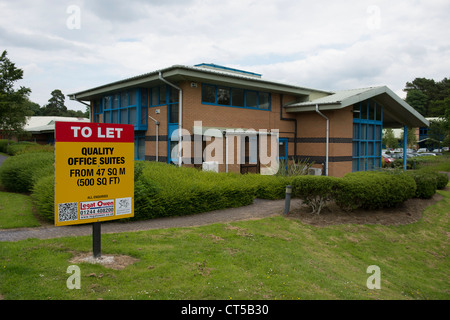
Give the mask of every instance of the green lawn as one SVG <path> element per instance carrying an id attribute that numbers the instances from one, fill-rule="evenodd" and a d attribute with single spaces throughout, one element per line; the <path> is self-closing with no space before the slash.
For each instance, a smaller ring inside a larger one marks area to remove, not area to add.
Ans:
<path id="1" fill-rule="evenodd" d="M 32 203 L 30 197 L 26 195 L 14 193 L 2 192 L 0 190 L 0 229 L 18 228 L 25 227 L 35 227 L 40 225 L 40 224 L 33 214 L 32 211 Z"/>
<path id="2" fill-rule="evenodd" d="M 320 228 L 304 224 L 296 220 L 280 216 L 266 219 L 197 227 L 102 235 L 102 255 L 115 254 L 134 256 L 138 261 L 122 270 L 112 270 L 100 265 L 79 263 L 81 274 L 81 289 L 69 290 L 66 286 L 68 266 L 73 265 L 68 261 L 75 255 L 92 250 L 91 237 L 71 237 L 47 240 L 32 239 L 13 243 L 5 242 L 0 243 L 0 296 L 6 299 L 231 299 L 294 299 L 450 299 L 450 263 L 448 255 L 450 191 L 437 191 L 445 198 L 426 210 L 420 222 L 402 226 L 362 225 L 341 225 Z M 381 289 L 368 290 L 366 283 L 369 275 L 366 268 L 371 265 L 378 265 L 381 271 Z"/>

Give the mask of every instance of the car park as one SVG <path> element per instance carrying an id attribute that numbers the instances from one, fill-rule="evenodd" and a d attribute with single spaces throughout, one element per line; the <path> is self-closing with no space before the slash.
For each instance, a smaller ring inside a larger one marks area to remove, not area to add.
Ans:
<path id="1" fill-rule="evenodd" d="M 434 153 L 426 152 L 422 152 L 424 153 L 419 153 L 418 156 L 436 156 L 436 154 Z"/>

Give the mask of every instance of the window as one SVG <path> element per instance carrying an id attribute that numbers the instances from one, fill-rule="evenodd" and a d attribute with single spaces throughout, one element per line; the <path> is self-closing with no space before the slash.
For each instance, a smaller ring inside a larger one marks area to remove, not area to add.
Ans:
<path id="1" fill-rule="evenodd" d="M 216 95 L 215 91 L 215 87 L 210 85 L 203 85 L 202 88 L 202 102 L 211 103 L 216 103 L 215 97 Z"/>
<path id="2" fill-rule="evenodd" d="M 242 89 L 233 88 L 232 91 L 232 105 L 238 107 L 244 107 L 244 90 Z"/>
<path id="3" fill-rule="evenodd" d="M 231 99 L 230 88 L 222 87 L 218 87 L 217 92 L 217 104 L 224 105 L 230 105 L 231 101 Z"/>
<path id="4" fill-rule="evenodd" d="M 268 110 L 270 106 L 269 97 L 269 93 L 261 92 L 259 92 L 259 108 L 262 109 Z"/>
<path id="5" fill-rule="evenodd" d="M 149 98 L 147 89 L 140 89 L 136 88 L 120 92 L 105 96 L 102 98 L 103 104 L 103 123 L 110 123 L 131 124 L 135 125 L 135 130 L 146 130 L 147 126 L 147 111 Z M 94 117 L 98 122 L 100 112 Z M 100 109 L 98 105 L 94 108 L 97 112 Z"/>
<path id="6" fill-rule="evenodd" d="M 253 108 L 257 108 L 257 94 L 256 92 L 248 91 L 246 93 L 246 107 Z"/>
<path id="7" fill-rule="evenodd" d="M 102 102 L 100 99 L 96 99 L 98 100 L 94 100 L 93 104 L 94 116 L 94 122 L 96 122 L 98 123 L 100 119 L 99 120 L 99 115 L 103 113 Z"/>
<path id="8" fill-rule="evenodd" d="M 112 99 L 112 108 L 115 109 L 119 108 L 119 101 L 120 97 L 119 94 L 115 94 Z"/>
<path id="9" fill-rule="evenodd" d="M 266 92 L 262 92 L 237 88 L 232 88 L 223 86 L 219 86 L 207 84 L 202 84 L 202 103 L 223 106 L 239 107 L 244 108 L 266 110 L 270 110 L 270 93 Z"/>
<path id="10" fill-rule="evenodd" d="M 151 105 L 154 106 L 159 104 L 159 87 L 155 87 L 151 89 Z"/>
<path id="11" fill-rule="evenodd" d="M 128 93 L 128 105 L 131 106 L 135 105 L 137 104 L 136 91 L 137 90 L 130 90 Z"/>
<path id="12" fill-rule="evenodd" d="M 361 171 L 374 170 L 381 167 L 382 123 L 382 106 L 375 101 L 370 99 L 362 102 L 354 106 L 353 111 L 353 120 L 352 169 L 354 171 Z"/>
<path id="13" fill-rule="evenodd" d="M 179 118 L 179 109 L 178 102 L 177 104 L 173 104 L 169 105 L 169 118 L 168 122 L 171 123 L 178 123 L 179 121 L 178 116 Z"/>
<path id="14" fill-rule="evenodd" d="M 135 137 L 135 160 L 145 160 L 145 137 L 141 135 Z"/>

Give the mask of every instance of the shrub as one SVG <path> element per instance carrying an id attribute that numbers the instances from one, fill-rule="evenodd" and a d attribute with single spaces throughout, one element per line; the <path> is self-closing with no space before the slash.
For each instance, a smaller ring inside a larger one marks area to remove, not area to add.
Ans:
<path id="1" fill-rule="evenodd" d="M 47 152 L 44 153 L 40 152 L 38 153 L 28 153 L 10 157 L 5 160 L 0 168 L 0 181 L 7 190 L 13 192 L 22 192 L 24 193 L 32 191 L 33 185 L 40 177 L 45 176 L 54 171 L 54 154 Z"/>
<path id="2" fill-rule="evenodd" d="M 437 172 L 437 188 L 438 190 L 442 190 L 445 189 L 449 181 L 449 178 L 447 173 L 441 173 Z"/>
<path id="3" fill-rule="evenodd" d="M 0 152 L 5 153 L 7 153 L 7 148 L 9 144 L 11 144 L 15 143 L 15 142 L 11 140 L 1 139 L 0 140 Z"/>
<path id="4" fill-rule="evenodd" d="M 432 173 L 420 170 L 418 171 L 412 171 L 407 173 L 414 178 L 417 188 L 415 194 L 416 198 L 428 199 L 432 197 L 435 193 L 437 188 L 437 180 L 436 176 Z"/>
<path id="5" fill-rule="evenodd" d="M 312 213 L 320 214 L 321 210 L 326 206 L 329 201 L 333 199 L 336 190 L 337 184 L 338 179 L 333 177 L 321 176 L 300 176 L 295 178 L 292 182 L 293 192 L 293 196 L 302 199 L 304 204 L 306 204 L 312 211 Z"/>
<path id="6" fill-rule="evenodd" d="M 348 174 L 343 178 L 338 181 L 338 186 L 335 195 L 336 202 L 343 210 L 353 210 L 358 208 L 369 209 L 377 209 L 397 206 L 413 196 L 416 190 L 416 186 L 413 178 L 401 171 L 383 172 L 357 172 Z"/>
<path id="7" fill-rule="evenodd" d="M 47 175 L 39 178 L 34 185 L 32 189 L 32 199 L 38 215 L 50 221 L 54 221 L 54 175 Z"/>
<path id="8" fill-rule="evenodd" d="M 254 184 L 246 182 L 241 175 L 200 171 L 194 168 L 178 167 L 168 164 L 152 162 L 144 162 L 142 166 L 140 176 L 135 182 L 135 192 L 138 202 L 142 207 L 135 215 L 135 219 L 151 218 L 168 216 L 185 215 L 232 207 L 236 207 L 251 204 L 254 200 L 256 188 Z"/>
<path id="9" fill-rule="evenodd" d="M 249 174 L 245 174 L 240 177 L 243 183 L 247 184 L 251 187 L 255 189 L 255 194 L 256 198 L 273 200 L 278 199 L 282 199 L 285 197 L 286 187 L 288 185 L 293 181 L 294 177 L 283 176 L 269 175 Z"/>
<path id="10" fill-rule="evenodd" d="M 307 175 L 308 173 L 309 168 L 314 164 L 314 162 L 310 162 L 309 159 L 301 160 L 288 160 L 280 159 L 279 161 L 279 165 L 278 170 L 276 174 L 278 176 L 290 176 Z"/>

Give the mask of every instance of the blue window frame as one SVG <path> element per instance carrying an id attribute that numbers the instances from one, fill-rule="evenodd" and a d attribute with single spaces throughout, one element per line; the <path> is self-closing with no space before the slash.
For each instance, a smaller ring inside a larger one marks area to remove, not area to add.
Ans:
<path id="1" fill-rule="evenodd" d="M 135 151 L 134 149 L 135 155 L 135 160 L 145 160 L 145 135 L 142 133 L 138 133 L 140 134 L 136 134 L 134 139 L 134 143 Z"/>
<path id="2" fill-rule="evenodd" d="M 270 111 L 271 107 L 271 97 L 270 93 L 266 92 L 242 89 L 209 84 L 202 84 L 201 100 L 202 104 L 221 106 L 225 106 Z"/>
<path id="3" fill-rule="evenodd" d="M 101 101 L 101 111 L 97 113 L 95 107 L 95 116 L 103 113 L 103 123 L 111 123 L 132 124 L 135 126 L 135 130 L 146 130 L 148 125 L 148 115 L 147 110 L 149 102 L 149 95 L 147 89 L 140 88 L 136 88 L 104 96 Z M 98 121 L 98 117 L 95 117 L 93 121 Z"/>
<path id="4" fill-rule="evenodd" d="M 288 158 L 288 138 L 279 138 L 279 148 L 278 159 L 281 160 L 287 160 Z"/>
<path id="5" fill-rule="evenodd" d="M 371 171 L 381 167 L 382 130 L 383 107 L 374 100 L 369 99 L 354 105 L 353 112 L 353 118 L 352 171 Z"/>

